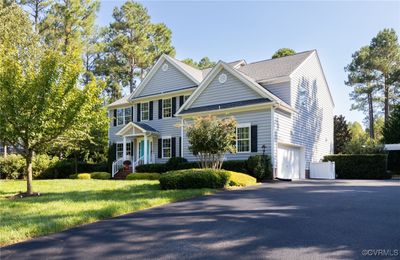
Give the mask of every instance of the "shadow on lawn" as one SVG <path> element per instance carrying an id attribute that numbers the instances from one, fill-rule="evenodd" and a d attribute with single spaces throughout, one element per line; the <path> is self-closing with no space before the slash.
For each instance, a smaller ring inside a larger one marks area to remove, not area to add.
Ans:
<path id="1" fill-rule="evenodd" d="M 399 186 L 366 186 L 338 185 L 323 181 L 310 183 L 270 184 L 239 190 L 218 193 L 211 197 L 204 197 L 172 204 L 162 207 L 126 215 L 59 233 L 49 237 L 37 239 L 5 248 L 4 253 L 17 252 L 21 256 L 40 257 L 53 256 L 67 258 L 77 258 L 87 256 L 94 258 L 132 258 L 136 259 L 169 258 L 250 258 L 270 257 L 295 258 L 299 254 L 312 254 L 317 253 L 326 258 L 361 258 L 361 250 L 367 248 L 396 248 L 400 229 L 398 223 L 400 196 Z"/>

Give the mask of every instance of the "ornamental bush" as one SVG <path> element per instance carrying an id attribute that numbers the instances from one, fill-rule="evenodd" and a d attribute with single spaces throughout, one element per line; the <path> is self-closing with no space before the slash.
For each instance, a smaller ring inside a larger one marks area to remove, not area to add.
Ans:
<path id="1" fill-rule="evenodd" d="M 341 154 L 336 155 L 329 155 L 324 157 L 324 161 L 331 161 L 335 162 L 335 167 L 336 177 L 340 179 L 386 179 L 391 178 L 391 174 L 387 170 L 387 154 L 365 154 L 357 155 Z"/>
<path id="2" fill-rule="evenodd" d="M 104 180 L 111 179 L 111 174 L 107 172 L 92 172 L 91 174 L 90 172 L 91 179 L 99 179 Z"/>
<path id="3" fill-rule="evenodd" d="M 229 186 L 236 186 L 243 187 L 253 185 L 255 185 L 257 182 L 256 178 L 253 177 L 249 175 L 242 173 L 230 171 L 226 171 L 229 175 Z"/>
<path id="4" fill-rule="evenodd" d="M 159 173 L 130 173 L 126 178 L 126 180 L 159 180 L 161 176 L 161 174 Z"/>
<path id="5" fill-rule="evenodd" d="M 171 171 L 164 174 L 159 178 L 161 189 L 180 189 L 203 188 L 222 188 L 228 185 L 230 175 L 225 171 L 221 170 L 205 169 L 184 169 L 186 170 Z"/>
<path id="6" fill-rule="evenodd" d="M 254 156 L 250 156 L 247 161 L 246 165 L 247 171 L 248 174 L 256 178 L 258 182 L 267 179 L 272 179 L 272 167 L 270 157 L 266 155 L 256 155 Z"/>
<path id="7" fill-rule="evenodd" d="M 82 179 L 86 180 L 91 179 L 91 174 L 89 173 L 80 173 L 78 174 L 73 174 L 68 177 L 71 179 Z"/>
<path id="8" fill-rule="evenodd" d="M 155 173 L 163 173 L 168 171 L 166 165 L 167 164 L 160 163 L 158 164 L 147 164 L 136 166 L 135 171 L 139 173 L 146 173 L 150 172 Z"/>

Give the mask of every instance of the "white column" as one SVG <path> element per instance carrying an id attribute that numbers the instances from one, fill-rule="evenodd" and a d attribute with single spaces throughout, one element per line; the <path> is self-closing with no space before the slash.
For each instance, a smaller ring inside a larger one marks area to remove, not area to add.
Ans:
<path id="1" fill-rule="evenodd" d="M 181 157 L 184 157 L 183 151 L 184 135 L 184 121 L 182 117 L 181 122 L 181 147 L 180 145 L 181 153 Z"/>
<path id="2" fill-rule="evenodd" d="M 126 160 L 126 138 L 124 135 L 123 140 L 123 159 Z"/>
<path id="3" fill-rule="evenodd" d="M 147 136 L 148 135 L 144 134 L 144 164 L 147 164 L 148 162 L 148 141 Z"/>

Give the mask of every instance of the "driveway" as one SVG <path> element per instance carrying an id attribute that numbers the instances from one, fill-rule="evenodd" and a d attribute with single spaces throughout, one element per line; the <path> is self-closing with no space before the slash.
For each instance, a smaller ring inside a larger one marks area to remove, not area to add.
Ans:
<path id="1" fill-rule="evenodd" d="M 314 259 L 333 258 L 340 259 L 375 258 L 374 256 L 364 257 L 362 253 L 370 255 L 388 255 L 379 259 L 387 258 L 391 255 L 399 257 L 400 249 L 400 181 L 372 181 L 338 180 L 336 181 L 311 181 L 268 183 L 246 189 L 220 192 L 216 194 L 171 204 L 103 221 L 6 247 L 1 249 L 1 259 L 51 259 L 55 258 L 78 259 L 128 258 L 135 259 L 250 259 Z"/>

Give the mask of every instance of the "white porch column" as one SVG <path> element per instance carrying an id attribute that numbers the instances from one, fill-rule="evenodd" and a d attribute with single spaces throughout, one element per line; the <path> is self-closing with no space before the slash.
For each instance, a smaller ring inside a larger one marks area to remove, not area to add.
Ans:
<path id="1" fill-rule="evenodd" d="M 126 138 L 124 135 L 123 140 L 123 159 L 126 160 Z"/>
<path id="2" fill-rule="evenodd" d="M 146 134 L 144 134 L 144 164 L 147 164 L 148 162 L 148 139 Z"/>

